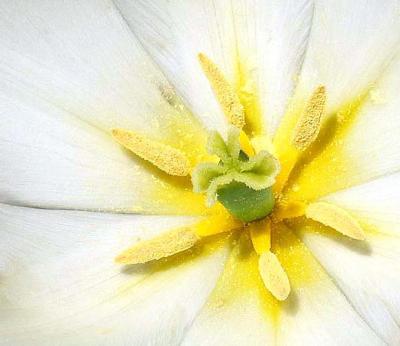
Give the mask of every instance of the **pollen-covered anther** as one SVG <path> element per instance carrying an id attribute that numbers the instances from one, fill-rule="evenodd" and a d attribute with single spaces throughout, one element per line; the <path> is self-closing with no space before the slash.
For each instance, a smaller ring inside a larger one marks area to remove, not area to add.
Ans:
<path id="1" fill-rule="evenodd" d="M 116 257 L 115 261 L 120 264 L 138 264 L 160 259 L 162 258 L 171 256 L 178 253 L 189 249 L 194 246 L 199 239 L 200 239 L 190 227 L 183 227 L 172 230 L 152 239 L 139 242 L 132 247 L 126 250 Z"/>
<path id="2" fill-rule="evenodd" d="M 319 86 L 314 92 L 311 97 L 309 101 L 304 112 L 300 117 L 294 130 L 293 138 L 292 143 L 297 149 L 302 151 L 306 149 L 317 137 L 320 130 L 321 125 L 322 115 L 324 111 L 326 100 L 326 90 L 324 86 Z"/>
<path id="3" fill-rule="evenodd" d="M 207 56 L 201 53 L 198 56 L 200 64 L 207 78 L 208 79 L 216 97 L 222 108 L 224 113 L 231 124 L 241 129 L 245 124 L 245 116 L 244 109 L 237 94 L 214 62 L 211 61 Z"/>
<path id="4" fill-rule="evenodd" d="M 339 232 L 345 235 L 354 239 L 361 240 L 365 240 L 366 236 L 364 231 L 357 220 L 351 216 L 348 212 L 341 208 L 335 205 L 329 203 L 323 202 L 317 202 L 311 204 L 307 207 L 305 215 L 309 218 L 319 222 L 334 229 Z"/>
<path id="5" fill-rule="evenodd" d="M 259 259 L 259 270 L 260 274 L 265 286 L 271 293 L 275 298 L 281 301 L 285 300 L 288 296 L 290 292 L 290 283 L 286 273 L 280 263 L 276 255 L 269 251 L 262 253 Z"/>
<path id="6" fill-rule="evenodd" d="M 185 176 L 190 173 L 191 167 L 189 160 L 180 150 L 150 139 L 134 132 L 121 129 L 112 129 L 112 135 L 117 142 L 143 159 L 148 161 L 163 171 L 171 175 L 178 176 Z"/>

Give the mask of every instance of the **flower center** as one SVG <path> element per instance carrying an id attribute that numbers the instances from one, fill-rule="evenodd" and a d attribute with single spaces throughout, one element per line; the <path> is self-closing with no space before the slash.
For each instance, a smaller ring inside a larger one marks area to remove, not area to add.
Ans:
<path id="1" fill-rule="evenodd" d="M 191 176 L 194 192 L 206 194 L 206 203 L 209 208 L 209 215 L 197 222 L 187 226 L 171 230 L 155 238 L 139 242 L 122 252 L 115 260 L 121 264 L 139 264 L 171 256 L 189 249 L 194 246 L 202 239 L 216 234 L 241 230 L 249 234 L 255 251 L 258 256 L 258 270 L 265 287 L 278 300 L 285 300 L 291 291 L 288 277 L 278 258 L 271 250 L 271 233 L 277 230 L 282 220 L 298 217 L 305 217 L 321 223 L 355 239 L 365 239 L 364 231 L 358 222 L 346 211 L 332 204 L 318 201 L 307 204 L 300 201 L 287 201 L 284 188 L 292 170 L 305 150 L 317 139 L 320 130 L 326 99 L 325 86 L 318 86 L 305 106 L 303 112 L 290 119 L 283 128 L 284 145 L 276 147 L 280 162 L 266 150 L 254 149 L 255 139 L 251 141 L 243 130 L 246 123 L 244 108 L 236 91 L 227 81 L 217 66 L 203 54 L 199 54 L 199 61 L 219 103 L 231 126 L 225 142 L 218 132 L 210 132 L 207 144 L 207 151 L 215 158 L 215 162 L 203 162 L 193 167 L 183 151 L 132 131 L 116 128 L 112 132 L 113 138 L 122 145 L 169 175 L 180 176 Z"/>
<path id="2" fill-rule="evenodd" d="M 266 151 L 262 151 L 250 157 L 240 145 L 240 130 L 232 125 L 229 130 L 227 142 L 223 140 L 219 133 L 215 132 L 211 133 L 208 140 L 207 147 L 209 153 L 217 156 L 219 159 L 219 163 L 199 163 L 192 173 L 192 178 L 193 188 L 195 192 L 205 192 L 207 196 L 207 206 L 211 207 L 218 200 L 230 213 L 243 222 L 251 222 L 262 218 L 270 214 L 274 206 L 274 198 L 272 190 L 272 186 L 279 171 L 279 163 L 273 156 Z"/>

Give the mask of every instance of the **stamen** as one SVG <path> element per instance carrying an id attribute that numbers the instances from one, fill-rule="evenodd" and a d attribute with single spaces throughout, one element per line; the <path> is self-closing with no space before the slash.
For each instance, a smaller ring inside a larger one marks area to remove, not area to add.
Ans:
<path id="1" fill-rule="evenodd" d="M 306 210 L 306 216 L 325 225 L 330 227 L 343 234 L 354 239 L 361 240 L 365 240 L 366 236 L 364 231 L 356 219 L 353 218 L 348 212 L 341 208 L 331 204 L 324 202 L 317 202 L 309 205 Z"/>
<path id="2" fill-rule="evenodd" d="M 152 239 L 139 242 L 132 247 L 126 250 L 116 257 L 115 261 L 120 264 L 135 264 L 144 263 L 170 256 L 188 249 L 195 245 L 198 240 L 200 239 L 191 228 L 185 227 L 175 229 Z"/>
<path id="3" fill-rule="evenodd" d="M 154 141 L 136 133 L 122 129 L 113 129 L 112 132 L 114 139 L 126 148 L 130 150 L 143 159 L 148 161 L 168 174 L 176 176 L 185 176 L 189 174 L 191 169 L 190 163 L 184 153 L 177 149 L 156 141 Z"/>
<path id="4" fill-rule="evenodd" d="M 241 128 L 245 125 L 245 118 L 244 109 L 237 94 L 218 68 L 207 56 L 201 53 L 198 56 L 201 66 L 207 78 L 208 79 L 216 97 L 222 107 L 224 113 L 227 117 L 232 125 Z"/>
<path id="5" fill-rule="evenodd" d="M 275 194 L 278 194 L 282 191 L 286 183 L 290 176 L 292 170 L 302 153 L 317 137 L 319 133 L 321 125 L 323 111 L 324 111 L 326 100 L 326 90 L 324 86 L 319 86 L 314 92 L 308 102 L 305 110 L 295 125 L 291 144 L 279 152 L 278 149 L 278 155 L 281 165 L 281 170 L 274 187 Z"/>
<path id="6" fill-rule="evenodd" d="M 250 232 L 250 236 L 255 250 L 259 255 L 270 250 L 271 242 L 270 238 L 271 236 L 271 223 L 269 217 L 259 221 L 255 221 L 249 224 L 248 227 Z"/>
<path id="7" fill-rule="evenodd" d="M 293 141 L 293 145 L 299 150 L 303 151 L 317 138 L 320 128 L 321 124 L 321 120 L 325 105 L 326 101 L 326 91 L 324 86 L 319 86 L 314 92 L 309 101 L 306 107 L 305 111 L 300 118 L 295 128 L 294 132 Z"/>
<path id="8" fill-rule="evenodd" d="M 269 251 L 262 253 L 259 259 L 259 270 L 260 274 L 265 286 L 271 293 L 275 298 L 281 301 L 285 300 L 288 296 L 290 292 L 290 285 L 289 280 L 286 273 L 282 267 L 278 259 L 274 254 Z"/>

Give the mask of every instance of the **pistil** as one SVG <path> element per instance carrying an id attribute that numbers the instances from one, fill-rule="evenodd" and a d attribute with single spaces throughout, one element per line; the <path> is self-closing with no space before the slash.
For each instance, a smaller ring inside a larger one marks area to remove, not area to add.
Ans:
<path id="1" fill-rule="evenodd" d="M 240 135 L 240 130 L 232 126 L 229 130 L 228 139 L 225 143 L 219 134 L 215 132 L 211 133 L 207 146 L 209 153 L 219 156 L 220 161 L 217 163 L 201 163 L 194 170 L 192 176 L 193 187 L 195 192 L 205 192 L 207 195 L 207 200 L 208 206 L 212 206 L 217 200 L 233 215 L 240 220 L 244 222 L 249 222 L 260 219 L 266 216 L 271 212 L 274 205 L 274 197 L 271 188 L 275 181 L 275 177 L 279 170 L 279 162 L 271 155 L 265 151 L 260 152 L 249 158 L 241 148 L 239 139 Z"/>

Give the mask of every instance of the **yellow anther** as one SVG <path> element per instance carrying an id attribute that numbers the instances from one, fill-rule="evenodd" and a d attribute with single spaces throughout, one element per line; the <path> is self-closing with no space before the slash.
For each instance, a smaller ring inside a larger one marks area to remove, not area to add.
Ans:
<path id="1" fill-rule="evenodd" d="M 276 223 L 281 221 L 285 219 L 298 217 L 303 215 L 305 214 L 306 206 L 303 202 L 297 201 L 288 202 L 284 201 L 280 201 L 278 200 L 273 212 L 271 216 L 272 220 Z"/>
<path id="2" fill-rule="evenodd" d="M 262 253 L 259 259 L 259 270 L 260 274 L 265 286 L 271 293 L 275 298 L 281 301 L 285 300 L 288 296 L 290 292 L 290 285 L 289 280 L 286 273 L 280 263 L 278 259 L 274 254 L 269 251 Z"/>
<path id="3" fill-rule="evenodd" d="M 250 232 L 250 236 L 255 250 L 259 255 L 270 250 L 271 244 L 271 223 L 269 217 L 259 221 L 255 221 L 249 224 L 248 228 Z"/>
<path id="4" fill-rule="evenodd" d="M 236 219 L 230 214 L 225 210 L 220 209 L 217 213 L 208 217 L 194 225 L 193 228 L 197 236 L 204 237 L 226 232 L 229 232 L 243 227 L 243 223 Z"/>
<path id="5" fill-rule="evenodd" d="M 305 111 L 301 116 L 294 130 L 293 139 L 293 145 L 298 149 L 303 151 L 317 138 L 321 125 L 321 121 L 323 112 L 325 107 L 326 99 L 326 91 L 324 86 L 319 86 L 314 92 L 307 104 Z"/>
<path id="6" fill-rule="evenodd" d="M 180 150 L 150 139 L 136 133 L 122 129 L 113 129 L 112 134 L 115 140 L 124 147 L 130 150 L 143 159 L 148 161 L 168 174 L 176 176 L 185 176 L 190 173 L 191 167 L 189 160 Z"/>
<path id="7" fill-rule="evenodd" d="M 242 128 L 245 124 L 245 116 L 244 109 L 237 94 L 219 69 L 207 56 L 201 53 L 198 56 L 201 66 L 213 90 L 215 95 L 230 123 L 239 128 Z"/>
<path id="8" fill-rule="evenodd" d="M 341 208 L 332 204 L 324 202 L 317 202 L 309 205 L 306 210 L 306 216 L 311 219 L 312 219 L 332 228 L 341 233 L 349 237 L 359 240 L 365 240 L 366 237 L 364 231 L 356 219 L 353 218 L 348 212 Z"/>
<path id="9" fill-rule="evenodd" d="M 191 228 L 185 227 L 175 229 L 152 239 L 139 242 L 132 247 L 126 250 L 116 257 L 115 261 L 120 264 L 135 264 L 144 263 L 170 256 L 188 249 L 195 245 L 198 240 L 200 239 Z"/>
<path id="10" fill-rule="evenodd" d="M 241 131 L 240 133 L 239 140 L 241 149 L 246 153 L 246 155 L 250 157 L 255 155 L 255 152 L 249 138 L 248 137 L 244 131 Z"/>

